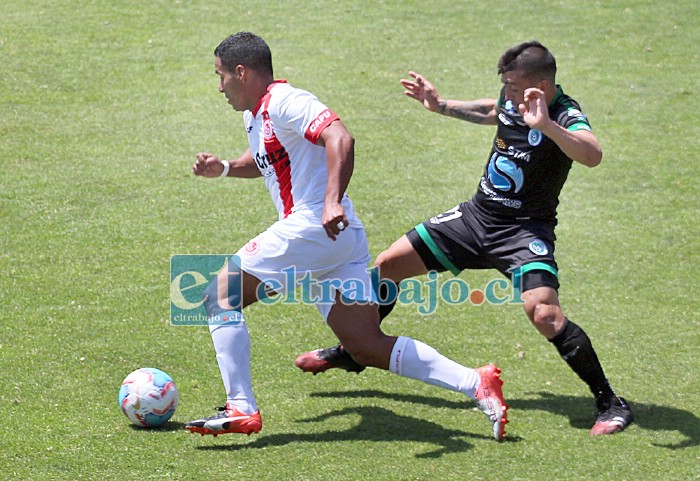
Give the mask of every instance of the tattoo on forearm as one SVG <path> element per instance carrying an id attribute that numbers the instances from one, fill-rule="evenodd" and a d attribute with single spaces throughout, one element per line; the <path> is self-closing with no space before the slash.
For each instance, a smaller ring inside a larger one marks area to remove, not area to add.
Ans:
<path id="1" fill-rule="evenodd" d="M 441 114 L 444 110 L 444 115 L 450 116 L 473 123 L 481 124 L 487 121 L 489 113 L 492 111 L 491 107 L 477 102 L 464 102 L 448 107 L 445 101 L 445 108 L 441 107 Z"/>

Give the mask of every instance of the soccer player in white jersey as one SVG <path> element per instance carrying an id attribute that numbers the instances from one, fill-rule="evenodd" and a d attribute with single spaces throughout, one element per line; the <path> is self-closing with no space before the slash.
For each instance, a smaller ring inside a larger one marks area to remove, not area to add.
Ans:
<path id="1" fill-rule="evenodd" d="M 299 279 L 336 280 L 331 301 L 317 304 L 318 309 L 348 352 L 360 363 L 463 393 L 475 401 L 492 423 L 494 438 L 502 441 L 507 421 L 507 408 L 501 389 L 500 370 L 492 364 L 476 369 L 467 368 L 443 356 L 430 346 L 410 338 L 386 336 L 379 328 L 379 314 L 367 267 L 370 259 L 364 228 L 345 192 L 352 174 L 354 162 L 354 140 L 336 114 L 311 94 L 274 79 L 270 48 L 260 37 L 248 32 L 240 32 L 225 39 L 215 50 L 215 70 L 220 79 L 219 89 L 233 109 L 242 112 L 250 147 L 237 159 L 223 160 L 210 153 L 198 153 L 193 168 L 194 174 L 207 177 L 263 177 L 279 214 L 279 220 L 241 249 L 205 290 L 204 303 L 210 323 L 210 330 L 227 397 L 226 404 L 218 414 L 189 422 L 185 429 L 201 434 L 258 433 L 263 425 L 253 392 L 250 374 L 250 342 L 243 308 L 259 300 L 259 293 L 266 290 L 284 296 L 290 271 Z"/>

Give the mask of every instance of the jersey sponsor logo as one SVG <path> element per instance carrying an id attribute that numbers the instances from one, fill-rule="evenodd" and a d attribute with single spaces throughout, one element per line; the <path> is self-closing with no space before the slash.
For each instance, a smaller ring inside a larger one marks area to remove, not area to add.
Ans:
<path id="1" fill-rule="evenodd" d="M 275 169 L 271 168 L 269 156 L 266 154 L 260 154 L 260 152 L 257 152 L 254 159 L 257 166 L 263 175 L 264 177 L 268 177 L 274 174 L 274 170 Z"/>
<path id="2" fill-rule="evenodd" d="M 523 160 L 529 162 L 531 157 L 531 153 L 523 151 L 517 149 L 512 146 L 508 146 L 502 138 L 496 137 L 494 142 L 495 148 L 498 152 L 507 153 L 512 159 Z"/>
<path id="3" fill-rule="evenodd" d="M 535 239 L 529 243 L 529 248 L 534 254 L 539 255 L 545 255 L 549 252 L 547 246 L 543 241 L 539 239 Z"/>
<path id="4" fill-rule="evenodd" d="M 282 162 L 282 166 L 289 164 L 289 155 L 284 147 L 280 146 L 279 148 L 270 152 L 262 154 L 258 151 L 255 155 L 255 161 L 259 169 L 266 177 L 274 173 L 274 169 L 270 168 Z"/>
<path id="5" fill-rule="evenodd" d="M 524 160 L 529 163 L 531 157 L 531 153 L 518 150 L 511 146 L 509 146 L 507 150 L 508 154 L 514 159 L 519 159 Z"/>
<path id="6" fill-rule="evenodd" d="M 515 199 L 511 199 L 504 197 L 500 195 L 489 187 L 486 177 L 482 177 L 480 183 L 480 187 L 483 192 L 493 201 L 498 202 L 507 207 L 515 209 L 520 209 L 522 206 L 522 201 Z"/>
<path id="7" fill-rule="evenodd" d="M 331 112 L 329 109 L 325 109 L 310 125 L 309 128 L 309 132 L 314 134 L 318 128 L 324 124 L 327 120 L 331 118 Z"/>
<path id="8" fill-rule="evenodd" d="M 531 129 L 528 133 L 528 142 L 532 147 L 537 146 L 541 143 L 543 136 L 543 134 L 537 129 Z"/>
<path id="9" fill-rule="evenodd" d="M 503 192 L 507 192 L 518 193 L 524 185 L 524 175 L 522 169 L 515 164 L 512 160 L 507 157 L 494 153 L 490 159 L 487 171 L 489 181 L 495 188 Z"/>

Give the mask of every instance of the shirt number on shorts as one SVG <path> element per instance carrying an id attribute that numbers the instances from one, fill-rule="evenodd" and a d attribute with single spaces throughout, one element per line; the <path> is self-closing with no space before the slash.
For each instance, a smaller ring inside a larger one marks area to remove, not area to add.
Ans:
<path id="1" fill-rule="evenodd" d="M 453 208 L 430 219 L 431 223 L 435 224 L 447 222 L 461 217 L 462 213 L 459 209 L 459 204 Z"/>

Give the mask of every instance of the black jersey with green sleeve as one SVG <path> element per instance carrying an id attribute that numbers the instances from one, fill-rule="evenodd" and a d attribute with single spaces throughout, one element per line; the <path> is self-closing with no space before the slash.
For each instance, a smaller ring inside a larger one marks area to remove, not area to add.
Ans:
<path id="1" fill-rule="evenodd" d="M 572 162 L 553 141 L 542 134 L 539 130 L 528 127 L 512 102 L 505 101 L 503 88 L 498 101 L 498 125 L 491 152 L 473 202 L 488 214 L 501 218 L 515 219 L 526 218 L 542 220 L 555 225 L 559 194 L 567 178 Z M 548 107 L 550 118 L 567 130 L 591 130 L 590 124 L 577 103 L 557 86 L 557 94 Z"/>

